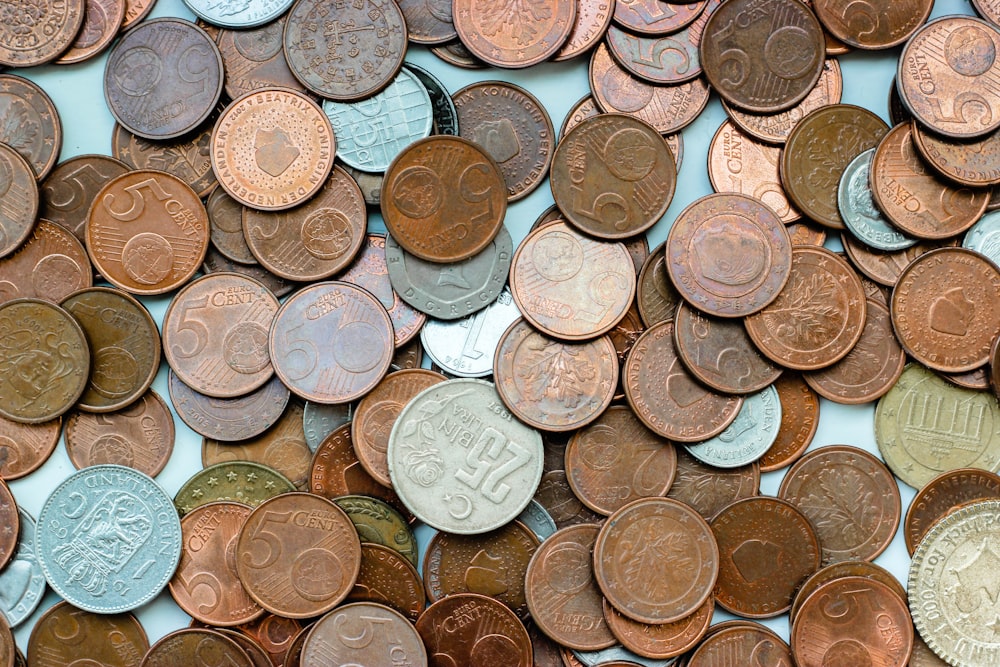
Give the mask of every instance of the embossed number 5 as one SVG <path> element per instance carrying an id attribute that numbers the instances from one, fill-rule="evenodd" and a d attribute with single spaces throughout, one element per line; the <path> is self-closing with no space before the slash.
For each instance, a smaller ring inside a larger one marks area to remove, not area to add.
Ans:
<path id="1" fill-rule="evenodd" d="M 187 352 L 180 344 L 171 345 L 171 349 L 176 356 L 182 358 L 189 358 L 201 353 L 208 341 L 209 333 L 207 327 L 200 321 L 187 316 L 192 311 L 206 308 L 208 304 L 208 296 L 182 305 L 179 324 L 176 329 L 177 332 L 191 332 L 195 338 L 194 348 Z"/>
<path id="2" fill-rule="evenodd" d="M 280 513 L 265 511 L 262 521 L 255 528 L 249 538 L 251 547 L 248 551 L 242 554 L 243 561 L 253 568 L 258 569 L 268 567 L 278 559 L 282 551 L 281 541 L 276 534 L 265 528 L 270 523 L 284 524 L 288 522 L 292 512 Z M 253 562 L 253 553 L 257 548 L 258 542 L 267 547 L 267 554 L 262 562 Z"/>
<path id="3" fill-rule="evenodd" d="M 104 206 L 110 215 L 116 219 L 125 222 L 133 221 L 143 213 L 145 204 L 144 196 L 139 192 L 144 188 L 148 188 L 159 201 L 167 200 L 170 196 L 155 179 L 151 178 L 123 188 L 131 195 L 131 206 L 125 211 L 115 211 L 112 207 L 116 195 L 108 192 L 103 199 Z"/>
<path id="4" fill-rule="evenodd" d="M 296 353 L 301 354 L 304 358 L 303 365 L 307 368 L 303 372 L 296 374 L 286 371 L 291 379 L 296 381 L 308 376 L 315 369 L 318 358 L 318 352 L 314 343 L 308 339 L 291 335 L 303 327 L 304 323 L 296 326 L 284 332 L 283 337 L 287 351 L 285 355 L 286 360 Z"/>
<path id="5" fill-rule="evenodd" d="M 201 613 L 209 613 L 216 609 L 219 605 L 222 597 L 221 584 L 216 576 L 208 572 L 197 572 L 192 577 L 187 577 L 179 570 L 176 574 L 177 580 L 188 594 L 193 598 L 195 597 L 194 592 L 198 587 L 207 586 L 212 593 L 212 600 L 211 604 L 205 603 L 199 604 L 198 608 Z"/>

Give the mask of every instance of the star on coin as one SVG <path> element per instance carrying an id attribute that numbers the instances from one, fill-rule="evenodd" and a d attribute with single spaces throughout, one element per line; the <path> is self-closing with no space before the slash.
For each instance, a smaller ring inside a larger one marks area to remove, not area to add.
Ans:
<path id="1" fill-rule="evenodd" d="M 215 487 L 218 483 L 218 478 L 217 478 L 213 476 L 207 480 L 207 485 Z"/>
<path id="2" fill-rule="evenodd" d="M 248 472 L 246 476 L 247 482 L 252 483 L 256 481 L 257 477 L 256 473 L 252 472 Z"/>
<path id="3" fill-rule="evenodd" d="M 238 477 L 238 474 L 233 471 L 229 471 L 226 476 L 229 482 L 235 482 Z"/>

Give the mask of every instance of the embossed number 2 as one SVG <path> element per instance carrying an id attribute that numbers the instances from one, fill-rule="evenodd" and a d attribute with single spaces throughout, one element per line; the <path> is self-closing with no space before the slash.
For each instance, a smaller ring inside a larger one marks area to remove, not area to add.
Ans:
<path id="1" fill-rule="evenodd" d="M 492 428 L 486 428 L 469 450 L 466 459 L 466 463 L 472 472 L 462 469 L 456 470 L 455 477 L 472 489 L 479 489 L 484 496 L 495 503 L 501 503 L 510 491 L 510 486 L 502 481 L 506 477 L 529 462 L 531 457 L 530 452 L 519 445 L 507 439 L 504 435 Z M 512 457 L 497 466 L 498 460 L 504 452 L 510 453 Z"/>

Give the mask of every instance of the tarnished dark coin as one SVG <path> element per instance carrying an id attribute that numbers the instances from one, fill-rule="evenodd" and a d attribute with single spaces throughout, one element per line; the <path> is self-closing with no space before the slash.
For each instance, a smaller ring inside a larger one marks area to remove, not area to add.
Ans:
<path id="1" fill-rule="evenodd" d="M 152 390 L 148 391 L 126 408 L 109 413 L 97 415 L 83 412 L 74 412 L 67 417 L 64 439 L 70 460 L 78 470 L 92 465 L 113 464 L 128 466 L 153 477 L 159 474 L 166 465 L 174 447 L 175 430 L 170 410 L 165 401 Z"/>
<path id="2" fill-rule="evenodd" d="M 345 600 L 349 602 L 368 601 L 388 606 L 403 614 L 414 624 L 427 605 L 425 590 L 419 574 L 414 565 L 395 550 L 379 544 L 369 543 L 361 543 L 361 567 L 354 587 Z"/>
<path id="3" fill-rule="evenodd" d="M 457 112 L 461 136 L 478 144 L 496 161 L 506 185 L 508 202 L 515 201 L 528 195 L 539 186 L 547 175 L 555 147 L 555 132 L 548 113 L 538 100 L 526 90 L 516 85 L 500 81 L 486 81 L 472 84 L 461 89 L 452 95 Z"/>
<path id="4" fill-rule="evenodd" d="M 148 295 L 162 294 L 177 288 L 197 272 L 205 256 L 209 239 L 207 213 L 196 193 L 186 184 L 176 177 L 163 172 L 149 171 L 133 171 L 112 180 L 100 190 L 91 208 L 86 229 L 85 239 L 88 252 L 94 265 L 110 283 L 133 294 Z"/>
<path id="5" fill-rule="evenodd" d="M 991 472 L 970 468 L 961 468 L 942 473 L 930 481 L 920 489 L 907 510 L 903 524 L 903 533 L 907 549 L 911 556 L 931 527 L 935 523 L 951 511 L 974 501 L 1000 498 L 1000 476 Z"/>
<path id="6" fill-rule="evenodd" d="M 706 78 L 725 100 L 737 107 L 756 113 L 771 113 L 788 109 L 803 99 L 815 85 L 823 67 L 825 47 L 822 27 L 810 9 L 804 4 L 795 0 L 772 0 L 762 5 L 756 5 L 749 0 L 722 3 L 709 17 L 700 46 L 700 55 Z M 771 20 L 780 15 L 781 21 Z"/>
<path id="7" fill-rule="evenodd" d="M 436 45 L 448 42 L 458 37 L 453 21 L 452 10 L 452 3 L 448 0 L 399 0 L 397 3 L 403 15 L 407 30 L 407 37 L 412 42 L 418 44 Z"/>
<path id="8" fill-rule="evenodd" d="M 550 183 L 554 199 L 568 221 L 586 233 L 605 239 L 624 239 L 644 232 L 657 222 L 669 206 L 676 183 L 677 173 L 673 156 L 665 141 L 654 128 L 632 117 L 619 114 L 602 114 L 585 121 L 564 136 L 557 147 Z"/>
<path id="9" fill-rule="evenodd" d="M 171 18 L 160 18 L 143 22 L 140 27 L 127 33 L 113 48 L 108 58 L 104 76 L 105 99 L 112 114 L 119 123 L 134 134 L 153 140 L 176 138 L 198 127 L 213 111 L 221 96 L 223 85 L 223 61 L 215 42 L 201 29 L 187 21 Z"/>
<path id="10" fill-rule="evenodd" d="M 284 15 L 254 29 L 221 29 L 216 41 L 224 63 L 224 84 L 226 93 L 232 100 L 256 89 L 278 87 L 304 90 L 289 68 L 282 45 L 282 37 L 286 19 Z"/>
<path id="11" fill-rule="evenodd" d="M 497 4 L 480 0 L 454 0 L 453 5 L 453 20 L 458 36 L 470 52 L 481 60 L 497 67 L 510 68 L 524 68 L 544 61 L 555 55 L 567 39 L 573 27 L 577 9 L 577 0 L 555 0 L 551 2 Z"/>
<path id="12" fill-rule="evenodd" d="M 235 640 L 219 632 L 208 629 L 192 628 L 179 630 L 168 634 L 152 645 L 142 660 L 141 667 L 166 667 L 184 664 L 194 665 L 204 661 L 208 655 L 232 667 L 255 667 L 248 655 Z"/>
<path id="13" fill-rule="evenodd" d="M 18 152 L 6 144 L 0 143 L 0 195 L 3 199 L 4 204 L 0 211 L 0 257 L 9 255 L 25 242 L 32 233 L 39 209 L 39 190 L 32 167 Z"/>
<path id="14" fill-rule="evenodd" d="M 665 242 L 651 252 L 643 264 L 638 277 L 636 300 L 638 309 L 644 324 L 649 327 L 662 321 L 672 321 L 677 307 L 681 299 L 670 278 L 665 262 Z"/>
<path id="15" fill-rule="evenodd" d="M 0 142 L 14 148 L 30 164 L 36 179 L 40 181 L 46 177 L 56 163 L 62 144 L 62 127 L 56 107 L 44 90 L 32 81 L 15 75 L 0 74 Z"/>
<path id="16" fill-rule="evenodd" d="M 0 416 L 22 423 L 35 424 L 51 421 L 70 409 L 86 389 L 91 362 L 90 350 L 83 330 L 70 313 L 60 307 L 45 301 L 33 299 L 16 299 L 0 306 L 0 331 L 2 335 L 0 348 Z"/>
<path id="17" fill-rule="evenodd" d="M 149 648 L 149 642 L 145 631 L 139 621 L 130 613 L 110 615 L 92 613 L 75 608 L 67 602 L 61 600 L 43 613 L 36 622 L 27 645 L 28 665 L 69 665 L 81 658 L 81 645 L 86 647 L 86 658 L 96 663 L 110 667 L 137 667 Z M 98 640 L 112 636 L 116 638 L 115 642 Z"/>
<path id="18" fill-rule="evenodd" d="M 0 568 L 7 566 L 16 552 L 20 525 L 20 517 L 15 499 L 6 481 L 0 480 L 0 524 L 5 527 L 0 533 Z M 2 620 L 6 622 L 6 617 Z"/>
<path id="19" fill-rule="evenodd" d="M 34 225 L 30 236 L 16 251 L 0 260 L 0 303 L 15 298 L 37 298 L 58 303 L 74 291 L 92 286 L 93 270 L 84 246 L 71 232 L 60 226 L 40 218 Z"/>
<path id="20" fill-rule="evenodd" d="M 389 607 L 371 602 L 355 602 L 340 607 L 326 614 L 313 625 L 303 644 L 299 665 L 343 664 L 348 665 L 424 665 L 428 664 L 428 653 L 414 625 L 399 612 Z M 354 628 L 362 628 L 360 638 L 352 633 Z"/>
<path id="21" fill-rule="evenodd" d="M 7 67 L 31 67 L 51 62 L 70 47 L 83 25 L 85 1 L 81 0 L 71 0 L 67 2 L 34 4 L 10 3 L 4 13 L 4 19 L 0 24 L 0 65 Z"/>
<path id="22" fill-rule="evenodd" d="M 61 418 L 36 424 L 26 424 L 0 417 L 0 478 L 7 480 L 14 480 L 29 474 L 44 464 L 54 450 L 59 440 L 62 422 Z"/>
<path id="23" fill-rule="evenodd" d="M 123 163 L 134 169 L 166 171 L 176 176 L 189 185 L 201 197 L 207 197 L 218 184 L 210 156 L 212 131 L 215 124 L 210 116 L 198 129 L 175 140 L 161 141 L 151 141 L 133 134 L 119 124 L 115 124 L 112 137 L 112 153 Z"/>
<path id="24" fill-rule="evenodd" d="M 382 500 L 364 496 L 348 495 L 333 499 L 334 503 L 344 511 L 353 524 L 362 542 L 379 544 L 393 549 L 416 566 L 418 561 L 417 543 L 405 516 Z"/>
<path id="25" fill-rule="evenodd" d="M 462 42 L 457 39 L 441 45 L 431 47 L 430 52 L 445 62 L 457 67 L 474 70 L 483 69 L 490 66 L 472 55 Z"/>
<path id="26" fill-rule="evenodd" d="M 81 63 L 96 56 L 109 46 L 119 33 L 126 11 L 127 0 L 85 0 L 84 23 L 70 47 L 55 60 L 54 64 L 61 65 Z"/>
<path id="27" fill-rule="evenodd" d="M 224 188 L 216 186 L 206 200 L 206 210 L 209 219 L 210 239 L 213 248 L 229 260 L 241 264 L 254 265 L 258 263 L 247 243 L 242 224 L 244 205 L 229 196 Z"/>
<path id="28" fill-rule="evenodd" d="M 573 491 L 568 483 L 565 459 L 566 441 L 567 435 L 560 433 L 546 433 L 543 473 L 533 500 L 544 508 L 559 529 L 578 524 L 589 523 L 597 524 L 603 520 L 601 515 L 591 510 L 583 504 Z"/>
<path id="29" fill-rule="evenodd" d="M 246 395 L 230 399 L 213 398 L 199 393 L 187 386 L 171 371 L 169 375 L 168 385 L 172 405 L 182 421 L 199 434 L 211 439 L 228 442 L 238 441 L 254 437 L 272 426 L 284 412 L 290 393 L 278 378 L 273 378 L 259 389 Z"/>
<path id="30" fill-rule="evenodd" d="M 604 36 L 612 20 L 616 3 L 609 0 L 577 0 L 576 16 L 574 20 L 574 24 L 567 39 L 552 58 L 553 61 L 562 61 L 571 59 L 581 55 L 592 49 Z"/>
<path id="31" fill-rule="evenodd" d="M 303 629 L 303 624 L 295 619 L 283 617 L 268 613 L 259 619 L 243 625 L 237 626 L 234 629 L 248 636 L 264 649 L 271 661 L 272 665 L 283 665 L 286 658 L 293 648 L 293 642 Z M 299 667 L 296 662 L 294 667 Z"/>
<path id="32" fill-rule="evenodd" d="M 370 0 L 366 3 L 347 3 L 337 8 L 336 17 L 330 24 L 330 7 L 322 0 L 298 0 L 289 11 L 283 37 L 283 48 L 291 71 L 305 87 L 327 99 L 349 101 L 370 97 L 388 85 L 401 67 L 407 44 L 407 31 L 402 12 L 394 0 Z"/>
<path id="33" fill-rule="evenodd" d="M 286 296 L 295 289 L 297 285 L 274 274 L 258 264 L 239 264 L 225 257 L 210 245 L 206 253 L 205 260 L 201 268 L 205 274 L 222 272 L 237 273 L 249 277 L 265 285 L 275 296 L 280 298 Z"/>
<path id="34" fill-rule="evenodd" d="M 775 441 L 759 461 L 761 472 L 770 472 L 790 465 L 805 453 L 818 429 L 820 406 L 819 396 L 813 391 L 800 374 L 786 371 L 774 383 L 781 405 L 781 421 Z"/>
<path id="35" fill-rule="evenodd" d="M 587 94 L 576 103 L 569 111 L 564 119 L 559 131 L 559 135 L 560 139 L 565 136 L 568 132 L 581 123 L 589 118 L 596 116 L 602 113 L 592 95 Z"/>
<path id="36" fill-rule="evenodd" d="M 84 227 L 90 207 L 99 190 L 110 180 L 127 172 L 130 168 L 121 161 L 102 155 L 82 155 L 60 162 L 40 184 L 40 196 L 39 217 L 59 225 L 70 231 L 82 243 L 84 239 Z"/>
<path id="37" fill-rule="evenodd" d="M 424 86 L 430 98 L 432 106 L 434 123 L 434 134 L 459 135 L 459 123 L 458 114 L 451 96 L 444 84 L 433 74 L 427 70 L 412 63 L 407 63 L 407 68 Z M 450 4 L 447 10 L 450 11 Z"/>
<path id="38" fill-rule="evenodd" d="M 255 507 L 267 499 L 282 493 L 295 491 L 295 486 L 281 474 L 266 466 L 246 461 L 232 461 L 209 466 L 196 473 L 181 486 L 174 498 L 174 504 L 181 517 L 197 507 L 215 501 L 234 501 Z"/>

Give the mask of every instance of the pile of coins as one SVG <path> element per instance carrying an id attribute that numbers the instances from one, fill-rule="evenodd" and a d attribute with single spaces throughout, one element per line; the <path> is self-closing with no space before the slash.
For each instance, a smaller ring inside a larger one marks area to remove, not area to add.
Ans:
<path id="1" fill-rule="evenodd" d="M 0 75 L 0 609 L 0 664 L 180 665 L 588 665 L 995 665 L 1000 651 L 995 572 L 1000 555 L 1000 273 L 996 234 L 1000 179 L 1000 14 L 983 2 L 972 15 L 931 20 L 931 3 L 842 10 L 826 0 L 709 0 L 683 5 L 651 0 L 539 0 L 186 2 L 199 21 L 149 16 L 152 3 L 80 0 L 40 8 L 25 0 L 4 9 L 0 65 L 78 64 L 105 52 L 104 98 L 115 121 L 111 155 L 78 155 L 59 162 L 62 122 L 48 94 L 20 69 Z M 574 105 L 557 135 L 548 111 L 527 89 L 500 80 L 476 81 L 451 94 L 433 71 L 404 60 L 423 45 L 451 67 L 520 69 L 550 61 L 588 62 L 591 94 Z M 898 75 L 887 104 L 893 128 L 869 110 L 842 103 L 839 56 L 854 50 L 899 49 Z M 714 193 L 697 198 L 678 187 L 685 129 L 705 110 L 714 90 L 728 115 L 709 143 L 707 171 Z M 873 404 L 878 455 L 850 444 L 811 447 L 822 398 L 843 405 Z M 61 438 L 75 471 L 48 491 L 35 522 L 5 485 L 45 466 Z M 171 461 L 177 426 L 202 436 L 202 465 L 171 497 L 155 479 Z M 151 643 L 133 611 L 166 594 L 193 621 Z M 548 178 L 553 203 L 522 238 L 511 237 L 509 206 L 532 195 Z M 876 563 L 901 525 L 912 563 L 906 587 Z M 47 585 L 63 600 L 38 615 L 21 649 L 10 630 L 35 615 Z M 678 194 L 686 203 L 652 251 L 647 240 Z M 774 496 L 761 495 L 761 474 L 787 469 Z M 898 481 L 919 491 L 905 513 Z M 787 634 L 757 622 L 787 616 Z M 740 618 L 712 625 L 717 610 Z"/>

